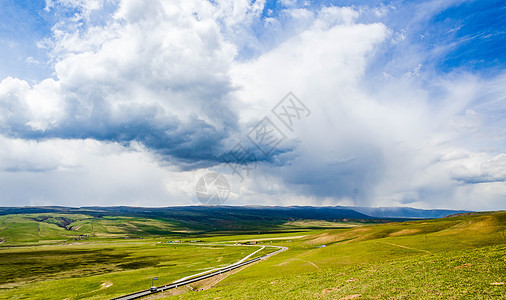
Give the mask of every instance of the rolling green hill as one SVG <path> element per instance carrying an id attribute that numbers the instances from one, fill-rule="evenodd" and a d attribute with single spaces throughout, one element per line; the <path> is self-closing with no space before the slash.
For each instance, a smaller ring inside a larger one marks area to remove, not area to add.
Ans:
<path id="1" fill-rule="evenodd" d="M 21 243 L 46 243 L 66 241 L 75 241 L 102 238 L 136 238 L 156 236 L 176 236 L 190 232 L 190 230 L 172 222 L 165 220 L 148 219 L 139 217 L 123 217 L 107 216 L 99 218 L 87 215 L 77 214 L 65 214 L 44 213 L 40 214 L 28 214 L 8 215 L 0 216 L 0 237 L 3 241 L 1 245 L 18 245 Z"/>
<path id="2" fill-rule="evenodd" d="M 332 230 L 300 239 L 278 243 L 291 249 L 260 264 L 255 265 L 222 281 L 212 289 L 200 292 L 191 292 L 178 297 L 185 299 L 348 299 L 354 298 L 371 299 L 504 299 L 506 295 L 506 241 L 504 233 L 506 226 L 506 212 L 468 214 L 439 219 L 363 226 L 347 229 Z"/>
<path id="3" fill-rule="evenodd" d="M 315 207 L 283 208 L 214 207 L 180 207 L 158 208 L 112 207 L 67 208 L 62 207 L 30 207 L 26 208 L 0 208 L 0 246 L 33 243 L 51 243 L 55 242 L 112 238 L 140 238 L 157 237 L 180 238 L 220 234 L 253 233 L 261 233 L 302 230 L 309 226 L 297 224 L 289 225 L 296 221 L 313 220 L 328 221 L 341 220 L 365 222 L 385 222 L 382 220 L 370 217 L 347 209 L 337 208 L 324 209 Z M 324 226 L 313 225 L 312 229 L 323 228 L 328 228 L 329 222 Z"/>
<path id="4" fill-rule="evenodd" d="M 249 250 L 222 245 L 255 240 L 260 245 L 273 245 L 286 246 L 289 250 L 252 265 L 215 283 L 203 282 L 156 296 L 186 299 L 417 299 L 502 299 L 506 297 L 506 212 L 468 213 L 438 219 L 390 222 L 374 219 L 339 222 L 288 217 L 278 210 L 260 218 L 249 210 L 236 212 L 222 218 L 218 215 L 208 219 L 197 219 L 209 214 L 191 210 L 178 217 L 169 217 L 164 213 L 154 215 L 151 210 L 149 219 L 137 210 L 130 214 L 126 211 L 106 212 L 95 209 L 90 212 L 80 209 L 79 213 L 66 211 L 33 211 L 27 214 L 17 213 L 0 216 L 0 299 L 33 298 L 44 294 L 46 299 L 104 299 L 145 288 L 150 278 L 155 275 L 165 279 L 160 284 L 237 260 L 247 254 Z M 168 244 L 168 240 L 190 241 L 190 237 L 215 246 L 204 246 L 190 243 Z M 211 221 L 214 226 L 204 226 Z"/>

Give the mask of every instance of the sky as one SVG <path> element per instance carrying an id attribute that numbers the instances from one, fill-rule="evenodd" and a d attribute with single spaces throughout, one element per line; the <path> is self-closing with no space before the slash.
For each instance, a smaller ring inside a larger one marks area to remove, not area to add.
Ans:
<path id="1" fill-rule="evenodd" d="M 473 1 L 455 0 L 429 1 L 169 0 L 0 0 L 0 206 L 54 205 L 69 206 L 116 205 L 149 206 L 200 205 L 196 192 L 203 187 L 224 196 L 226 205 L 318 205 L 399 206 L 477 210 L 506 209 L 506 5 L 503 1 Z M 201 183 L 219 178 L 220 186 Z"/>

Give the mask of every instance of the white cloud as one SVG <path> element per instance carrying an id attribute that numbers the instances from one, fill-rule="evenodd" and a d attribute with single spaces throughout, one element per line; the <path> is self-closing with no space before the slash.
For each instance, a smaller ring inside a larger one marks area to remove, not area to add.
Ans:
<path id="1" fill-rule="evenodd" d="M 141 145 L 135 145 L 127 148 L 117 144 L 92 140 L 70 140 L 52 139 L 38 142 L 1 137 L 2 150 L 0 152 L 0 181 L 2 205 L 50 205 L 54 204 L 72 206 L 95 205 L 127 205 L 150 206 L 184 205 L 192 204 L 191 195 L 194 182 L 198 178 L 199 172 L 177 172 L 177 168 L 169 167 L 162 168 L 154 156 Z M 186 181 L 187 185 L 181 185 Z"/>
<path id="2" fill-rule="evenodd" d="M 419 66 L 408 76 L 392 77 L 374 90 L 364 89 L 364 83 L 372 79 L 365 71 L 372 54 L 389 35 L 389 30 L 381 24 L 355 24 L 356 12 L 348 8 L 339 9 L 325 8 L 307 29 L 255 60 L 234 65 L 232 77 L 240 88 L 235 94 L 243 101 L 236 105 L 247 109 L 239 110 L 245 133 L 279 101 L 286 91 L 292 90 L 312 109 L 312 116 L 296 129 L 295 137 L 301 141 L 295 158 L 287 167 L 267 166 L 256 171 L 253 179 L 241 186 L 242 199 L 250 199 L 256 203 L 283 203 L 287 199 L 305 199 L 306 203 L 328 203 L 329 196 L 336 203 L 353 201 L 359 205 L 397 205 L 404 206 L 462 208 L 466 205 L 458 201 L 462 187 L 450 170 L 465 163 L 459 159 L 471 155 L 482 165 L 491 155 L 468 149 L 466 156 L 455 155 L 456 149 L 474 132 L 483 126 L 482 116 L 470 107 L 480 93 L 489 85 L 468 74 L 452 74 L 430 82 L 441 92 L 434 94 L 421 84 Z M 484 99 L 481 105 L 492 100 Z M 451 160 L 452 164 L 440 162 Z"/>
<path id="3" fill-rule="evenodd" d="M 458 165 L 453 165 L 453 169 L 451 171 L 452 177 L 457 180 L 467 183 L 473 184 L 493 182 L 499 182 L 503 183 L 506 182 L 506 154 L 501 154 L 489 159 L 476 155 L 473 157 L 468 157 L 462 158 Z"/>
<path id="4" fill-rule="evenodd" d="M 504 75 L 489 80 L 465 72 L 434 76 L 430 65 L 421 64 L 424 55 L 411 48 L 402 49 L 399 57 L 383 63 L 381 72 L 374 73 L 384 47 L 400 47 L 409 41 L 409 30 L 396 32 L 382 22 L 362 22 L 363 15 L 388 16 L 395 8 L 382 6 L 378 8 L 322 7 L 318 9 L 300 8 L 290 0 L 276 18 L 260 19 L 265 1 L 146 1 L 132 0 L 112 1 L 47 0 L 47 10 L 75 10 L 75 15 L 54 25 L 53 36 L 44 42 L 52 51 L 55 77 L 33 84 L 10 76 L 0 82 L 0 162 L 0 197 L 8 204 L 100 205 L 172 205 L 193 203 L 194 184 L 220 152 L 244 139 L 247 132 L 266 115 L 274 119 L 270 111 L 288 91 L 293 91 L 311 110 L 311 116 L 299 123 L 284 145 L 286 152 L 261 163 L 243 183 L 235 176 L 229 176 L 232 188 L 230 204 L 314 204 L 399 205 L 478 209 L 500 208 L 500 199 L 505 195 L 506 161 L 503 142 Z M 443 4 L 426 3 L 429 16 Z M 257 35 L 260 29 L 273 34 L 272 39 Z M 253 49 L 251 58 L 241 56 L 246 49 Z M 217 165 L 216 170 L 230 172 L 225 165 Z M 427 15 L 417 14 L 415 19 L 425 19 Z M 206 168 L 196 168 L 202 161 Z"/>
<path id="5" fill-rule="evenodd" d="M 296 5 L 297 4 L 297 0 L 282 0 L 279 2 L 283 3 L 281 4 L 287 7 L 291 7 Z"/>

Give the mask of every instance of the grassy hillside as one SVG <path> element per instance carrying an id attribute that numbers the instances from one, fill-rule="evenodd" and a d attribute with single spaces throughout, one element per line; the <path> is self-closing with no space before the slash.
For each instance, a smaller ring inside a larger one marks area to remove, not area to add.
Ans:
<path id="1" fill-rule="evenodd" d="M 290 250 L 282 253 L 260 264 L 255 265 L 222 281 L 212 289 L 199 292 L 190 292 L 177 297 L 184 299 L 211 299 L 215 298 L 232 299 L 338 299 L 349 297 L 372 299 L 403 299 L 407 298 L 428 299 L 502 299 L 506 297 L 506 241 L 504 234 L 506 227 L 506 211 L 497 213 L 464 215 L 442 219 L 384 224 L 347 229 L 334 230 L 300 239 L 275 243 L 288 246 Z M 322 245 L 327 247 L 316 248 Z"/>
<path id="2" fill-rule="evenodd" d="M 105 215 L 96 216 L 94 212 L 83 212 L 83 214 L 51 213 L 15 214 L 0 216 L 0 247 L 36 243 L 42 244 L 104 239 L 131 238 L 165 237 L 170 238 L 186 238 L 236 234 L 240 232 L 246 234 L 286 232 L 302 232 L 306 230 L 318 229 L 339 228 L 343 227 L 343 223 L 309 220 L 289 221 L 293 219 L 276 216 L 266 216 L 262 219 L 251 219 L 251 216 L 241 220 L 239 215 L 227 216 L 237 220 L 233 221 L 226 219 L 219 220 L 202 218 L 194 221 L 190 220 L 188 216 L 173 219 L 169 218 L 149 218 L 138 216 L 127 216 Z M 346 226 L 357 224 L 347 221 Z M 380 220 L 370 220 L 370 222 L 377 222 Z M 360 220 L 365 223 L 368 220 Z"/>
<path id="3" fill-rule="evenodd" d="M 0 250 L 0 299 L 107 299 L 150 287 L 152 277 L 159 277 L 158 285 L 165 284 L 186 276 L 213 268 L 228 265 L 236 261 L 259 248 L 242 246 L 229 247 L 158 243 L 155 239 L 123 242 L 82 244 L 61 246 L 18 247 Z"/>
<path id="4" fill-rule="evenodd" d="M 174 222 L 163 220 L 149 219 L 137 217 L 125 217 L 105 216 L 99 218 L 87 215 L 77 214 L 65 214 L 44 213 L 40 214 L 30 214 L 8 215 L 0 216 L 0 237 L 3 241 L 1 246 L 12 245 L 18 245 L 21 243 L 45 243 L 52 242 L 88 240 L 96 238 L 135 238 L 155 236 L 176 236 L 192 232 L 188 228 L 181 227 Z"/>
<path id="5" fill-rule="evenodd" d="M 273 222 L 258 222 L 257 227 L 265 224 L 267 229 L 259 231 L 238 230 L 234 236 L 222 231 L 201 232 L 180 225 L 180 220 L 147 218 L 136 216 L 93 215 L 86 212 L 80 214 L 41 212 L 29 214 L 13 214 L 0 216 L 0 299 L 40 299 L 42 294 L 44 299 L 107 299 L 127 293 L 148 288 L 152 277 L 160 277 L 159 285 L 171 282 L 179 278 L 232 263 L 258 249 L 258 247 L 235 246 L 231 247 L 218 244 L 233 240 L 249 240 L 261 237 L 296 236 L 294 235 L 320 233 L 329 228 L 356 226 L 350 222 L 343 224 L 324 221 L 295 221 L 283 223 L 275 217 L 274 222 L 280 224 L 273 227 Z M 190 242 L 196 239 L 217 244 L 205 246 Z M 262 255 L 275 250 L 267 248 L 255 256 Z M 189 243 L 168 243 L 175 240 Z M 240 225 L 251 221 L 247 219 Z"/>
<path id="6" fill-rule="evenodd" d="M 56 207 L 24 207 L 20 208 L 10 207 L 0 207 L 0 215 L 37 215 L 41 216 L 48 215 L 57 215 L 61 218 L 67 217 L 73 221 L 77 217 L 81 221 L 84 217 L 86 222 L 97 222 L 107 226 L 117 226 L 113 223 L 121 224 L 125 220 L 128 224 L 132 224 L 131 218 L 144 219 L 156 220 L 153 230 L 146 229 L 148 235 L 167 234 L 166 226 L 175 227 L 175 231 L 199 233 L 220 232 L 224 233 L 247 232 L 258 232 L 279 231 L 281 226 L 291 221 L 304 220 L 311 220 L 332 221 L 345 219 L 363 222 L 382 222 L 381 219 L 373 218 L 349 209 L 337 207 L 322 208 L 318 207 L 239 207 L 217 206 L 187 206 L 185 207 L 169 207 L 153 208 L 131 207 L 94 207 L 78 208 Z M 137 225 L 118 229 L 111 233 L 125 232 L 134 234 L 141 233 L 145 228 L 136 229 Z M 111 222 L 100 222 L 104 219 L 109 219 Z M 98 225 L 95 229 L 99 233 L 101 229 Z"/>
<path id="7" fill-rule="evenodd" d="M 231 247 L 223 245 L 256 240 L 259 245 L 287 245 L 288 250 L 227 277 L 208 290 L 209 283 L 200 283 L 168 293 L 156 295 L 160 297 L 183 293 L 172 297 L 187 299 L 345 299 L 359 298 L 370 299 L 405 299 L 409 298 L 438 299 L 500 299 L 506 297 L 506 212 L 464 214 L 440 219 L 385 223 L 343 222 L 283 219 L 279 214 L 258 219 L 256 225 L 250 225 L 256 217 L 249 215 L 244 221 L 238 220 L 235 232 L 229 222 L 242 214 L 234 214 L 222 220 L 221 231 L 216 230 L 217 226 L 209 226 L 208 231 L 196 230 L 195 224 L 203 225 L 210 220 L 202 220 L 188 223 L 188 214 L 183 218 L 148 218 L 137 215 L 98 215 L 86 212 L 76 213 L 39 212 L 28 214 L 13 214 L 0 216 L 0 287 L 0 299 L 34 299 L 44 295 L 44 299 L 104 299 L 149 287 L 152 276 L 161 277 L 159 285 L 185 276 L 228 264 L 256 250 L 248 247 Z M 173 244 L 167 242 L 175 239 L 188 241 L 192 239 L 215 244 L 206 246 L 195 243 Z"/>

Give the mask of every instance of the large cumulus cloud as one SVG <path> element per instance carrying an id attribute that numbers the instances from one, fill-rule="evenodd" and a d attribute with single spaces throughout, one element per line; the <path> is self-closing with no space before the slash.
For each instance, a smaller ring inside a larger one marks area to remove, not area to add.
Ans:
<path id="1" fill-rule="evenodd" d="M 168 205 L 192 203 L 194 186 L 200 176 L 211 170 L 226 173 L 232 185 L 230 204 L 403 205 L 422 207 L 481 209 L 500 208 L 502 197 L 506 196 L 504 162 L 504 75 L 487 78 L 460 70 L 442 74 L 436 71 L 436 54 L 445 51 L 443 46 L 427 52 L 417 30 L 434 15 L 455 3 L 439 4 L 435 1 L 397 10 L 395 5 L 348 7 L 327 6 L 311 7 L 295 1 L 285 1 L 281 10 L 274 12 L 265 9 L 265 1 L 136 1 L 85 1 L 61 0 L 46 2 L 46 10 L 62 16 L 53 27 L 52 35 L 39 43 L 49 49 L 54 76 L 34 83 L 9 76 L 0 82 L 0 106 L 2 198 L 9 203 L 79 205 L 93 204 Z M 268 158 L 258 155 L 254 170 L 245 178 L 237 178 L 220 159 L 220 155 L 240 142 L 251 151 L 256 148 L 245 136 L 265 116 L 271 118 L 288 137 Z M 287 130 L 270 112 L 288 91 L 292 91 L 311 111 L 311 115 L 296 124 L 293 131 Z M 398 15 L 413 13 L 410 20 Z"/>
<path id="2" fill-rule="evenodd" d="M 31 86 L 23 80 L 8 77 L 0 83 L 0 101 L 2 105 L 2 127 L 9 136 L 24 138 L 40 138 L 55 137 L 67 139 L 83 139 L 90 138 L 124 143 L 138 141 L 162 154 L 191 164 L 200 161 L 213 160 L 219 155 L 221 142 L 236 126 L 236 118 L 229 108 L 231 86 L 228 74 L 228 70 L 235 56 L 235 46 L 225 41 L 220 32 L 220 25 L 212 13 L 218 10 L 208 2 L 194 1 L 177 2 L 167 1 L 123 1 L 105 24 L 94 25 L 89 23 L 104 5 L 99 2 L 79 2 L 63 1 L 64 9 L 70 6 L 78 11 L 72 22 L 55 25 L 53 39 L 47 42 L 52 47 L 55 58 L 54 77 Z"/>

